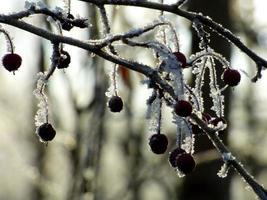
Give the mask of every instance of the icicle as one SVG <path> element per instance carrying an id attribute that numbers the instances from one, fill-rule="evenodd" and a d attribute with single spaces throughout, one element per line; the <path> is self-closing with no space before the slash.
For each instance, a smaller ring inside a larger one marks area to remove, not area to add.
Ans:
<path id="1" fill-rule="evenodd" d="M 147 119 L 149 119 L 149 130 L 150 134 L 153 134 L 160 133 L 161 119 L 161 99 L 157 96 L 153 102 L 147 107 L 149 108 L 147 112 Z"/>
<path id="2" fill-rule="evenodd" d="M 37 74 L 38 81 L 37 82 L 36 88 L 33 92 L 33 93 L 39 102 L 37 106 L 39 107 L 35 116 L 35 122 L 36 130 L 37 132 L 37 128 L 41 125 L 48 122 L 48 99 L 44 92 L 45 85 L 47 84 L 47 80 L 44 78 L 46 77 L 45 73 L 40 72 L 40 73 Z"/>
<path id="3" fill-rule="evenodd" d="M 221 117 L 224 116 L 224 96 L 222 95 L 221 94 L 218 83 L 217 82 L 217 77 L 215 67 L 215 63 L 213 58 L 211 57 L 209 57 L 210 64 L 209 62 L 208 67 L 208 68 L 210 72 L 209 74 L 210 76 L 210 83 L 209 81 L 210 89 L 210 97 L 212 98 L 213 106 L 210 108 L 215 111 L 216 115 Z"/>
<path id="4" fill-rule="evenodd" d="M 116 81 L 118 80 L 118 76 L 117 69 L 116 65 L 114 65 L 114 68 L 110 69 L 108 73 L 109 75 L 110 82 L 109 87 L 106 92 L 105 95 L 109 98 L 117 94 L 118 90 L 117 92 L 117 83 Z"/>
<path id="5" fill-rule="evenodd" d="M 177 127 L 176 134 L 176 143 L 178 147 L 181 147 L 183 145 L 184 141 L 187 137 L 190 137 L 191 139 L 191 128 L 188 123 L 185 119 L 179 116 L 177 116 L 174 112 L 173 114 L 173 123 L 176 124 L 176 129 Z M 192 151 L 188 149 L 188 152 L 190 152 Z M 189 139 L 185 140 L 188 141 L 188 140 Z M 190 144 L 189 146 L 191 146 Z"/>

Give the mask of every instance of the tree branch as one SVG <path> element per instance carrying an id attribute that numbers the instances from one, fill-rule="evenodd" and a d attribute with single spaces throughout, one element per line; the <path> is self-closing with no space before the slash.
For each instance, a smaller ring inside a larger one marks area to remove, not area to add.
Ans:
<path id="1" fill-rule="evenodd" d="M 258 78 L 261 78 L 261 72 L 262 68 L 267 68 L 267 61 L 261 57 L 256 54 L 255 52 L 250 49 L 237 37 L 229 30 L 225 28 L 221 25 L 215 22 L 210 18 L 206 16 L 204 16 L 200 13 L 196 13 L 187 11 L 180 9 L 177 7 L 177 3 L 173 4 L 163 4 L 147 1 L 141 1 L 133 0 L 129 1 L 121 0 L 78 0 L 94 4 L 98 6 L 103 5 L 119 5 L 130 6 L 141 7 L 150 9 L 163 11 L 175 14 L 176 15 L 183 17 L 193 22 L 193 21 L 197 20 L 204 25 L 210 28 L 226 39 L 231 42 L 242 51 L 246 54 L 256 63 L 257 67 L 257 72 L 255 76 L 252 80 L 254 82 L 258 80 Z"/>

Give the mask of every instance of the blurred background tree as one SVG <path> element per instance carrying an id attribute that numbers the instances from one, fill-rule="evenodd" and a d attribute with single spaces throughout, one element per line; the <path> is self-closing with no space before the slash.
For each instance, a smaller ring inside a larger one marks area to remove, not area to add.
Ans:
<path id="1" fill-rule="evenodd" d="M 36 105 L 32 92 L 35 86 L 37 72 L 46 70 L 50 63 L 51 50 L 48 42 L 30 34 L 11 27 L 7 27 L 13 37 L 17 52 L 21 52 L 24 62 L 22 68 L 13 76 L 4 70 L 0 70 L 0 95 L 1 111 L 0 132 L 1 136 L 0 149 L 0 157 L 2 161 L 0 167 L 0 199 L 20 200 L 25 199 L 67 199 L 71 200 L 82 199 L 105 200 L 157 200 L 224 199 L 253 199 L 253 193 L 245 190 L 247 185 L 231 174 L 224 180 L 215 175 L 222 164 L 219 156 L 213 149 L 205 136 L 199 136 L 196 146 L 196 158 L 198 165 L 193 174 L 179 179 L 168 163 L 168 155 L 156 156 L 151 153 L 147 144 L 149 136 L 149 127 L 145 119 L 146 100 L 151 91 L 139 82 L 145 78 L 136 73 L 121 69 L 119 79 L 119 91 L 124 100 L 126 107 L 120 114 L 112 114 L 106 108 L 106 98 L 105 93 L 108 87 L 107 72 L 113 68 L 112 64 L 84 51 L 66 45 L 65 48 L 72 56 L 71 66 L 64 71 L 56 71 L 49 83 L 48 92 L 53 122 L 57 130 L 57 138 L 46 147 L 39 142 L 34 132 L 35 128 L 33 122 Z M 266 96 L 263 92 L 266 81 L 262 79 L 256 84 L 251 84 L 243 73 L 241 85 L 234 90 L 227 90 L 226 99 L 226 117 L 230 125 L 229 132 L 224 133 L 224 139 L 261 182 L 267 184 L 266 171 L 267 161 L 263 153 L 267 150 L 265 132 L 267 128 L 265 122 L 267 109 L 265 105 Z M 261 1 L 251 0 L 207 0 L 203 1 L 189 0 L 187 5 L 189 10 L 200 12 L 211 17 L 240 36 L 252 48 L 257 50 L 262 55 L 266 55 L 266 43 L 267 21 L 256 15 Z M 145 9 L 115 6 L 117 7 L 108 7 L 109 17 L 112 22 L 112 31 L 122 32 L 139 25 L 144 25 L 159 15 Z M 85 39 L 102 37 L 99 10 L 94 6 L 74 1 L 72 1 L 71 13 L 89 18 L 91 23 L 90 28 L 86 30 L 74 29 L 65 35 L 79 37 Z M 181 41 L 181 48 L 188 56 L 198 48 L 198 42 L 192 30 L 188 22 L 179 18 L 165 14 L 175 25 Z M 211 35 L 211 46 L 226 57 L 231 58 L 233 65 L 251 75 L 250 63 L 233 48 L 219 37 Z M 163 130 L 170 139 L 169 152 L 175 145 L 175 128 L 171 122 L 170 109 L 164 106 Z M 121 47 L 117 47 L 121 55 L 152 64 L 151 54 L 138 48 L 126 51 Z M 22 0 L 9 0 L 0 10 L 4 13 L 20 10 L 25 6 Z M 54 31 L 54 27 L 49 25 L 44 17 L 28 19 L 35 23 Z M 46 0 L 46 3 L 52 7 L 56 5 L 63 6 L 61 1 Z M 1 56 L 6 51 L 5 41 L 1 40 Z"/>

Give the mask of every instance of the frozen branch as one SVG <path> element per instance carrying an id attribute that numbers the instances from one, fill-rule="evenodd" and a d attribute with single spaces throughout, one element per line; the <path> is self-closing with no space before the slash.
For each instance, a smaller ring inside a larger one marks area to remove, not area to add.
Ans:
<path id="1" fill-rule="evenodd" d="M 226 39 L 231 42 L 237 47 L 251 58 L 255 63 L 257 67 L 257 72 L 252 81 L 256 82 L 258 78 L 261 78 L 261 74 L 262 68 L 267 68 L 267 61 L 258 55 L 250 49 L 236 36 L 232 32 L 221 25 L 217 23 L 210 18 L 206 16 L 204 16 L 200 13 L 196 13 L 183 10 L 177 7 L 177 3 L 173 4 L 162 4 L 154 2 L 146 1 L 128 0 L 130 1 L 120 0 L 78 0 L 94 4 L 98 6 L 105 5 L 119 5 L 130 6 L 141 7 L 150 9 L 163 11 L 171 13 L 185 18 L 193 22 L 197 19 L 201 23 L 205 26 L 210 28 Z"/>

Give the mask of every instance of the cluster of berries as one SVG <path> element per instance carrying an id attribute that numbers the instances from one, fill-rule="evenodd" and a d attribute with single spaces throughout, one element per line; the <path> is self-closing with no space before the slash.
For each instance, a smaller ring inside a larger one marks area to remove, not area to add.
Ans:
<path id="1" fill-rule="evenodd" d="M 192 172 L 195 168 L 196 164 L 192 155 L 188 153 L 183 149 L 178 147 L 169 153 L 169 162 L 172 167 L 177 169 L 181 172 L 186 175 Z M 153 153 L 158 154 L 163 154 L 166 152 L 168 144 L 168 140 L 166 135 L 158 133 L 151 136 L 149 140 L 149 145 Z M 175 114 L 181 117 L 189 117 L 191 114 L 193 109 L 192 105 L 189 101 L 183 100 L 178 100 L 174 105 L 174 110 Z M 239 84 L 241 77 L 238 71 L 233 69 L 227 68 L 224 72 L 222 76 L 223 82 L 229 86 L 235 86 Z M 216 126 L 220 123 L 227 124 L 225 119 L 222 117 L 218 117 L 212 118 L 208 113 L 203 113 L 202 119 L 207 123 Z M 172 53 L 175 55 L 182 68 L 187 68 L 187 63 L 186 58 L 183 53 L 179 52 Z M 203 132 L 201 128 L 195 123 L 190 121 L 192 129 L 192 134 L 198 135 Z"/>

